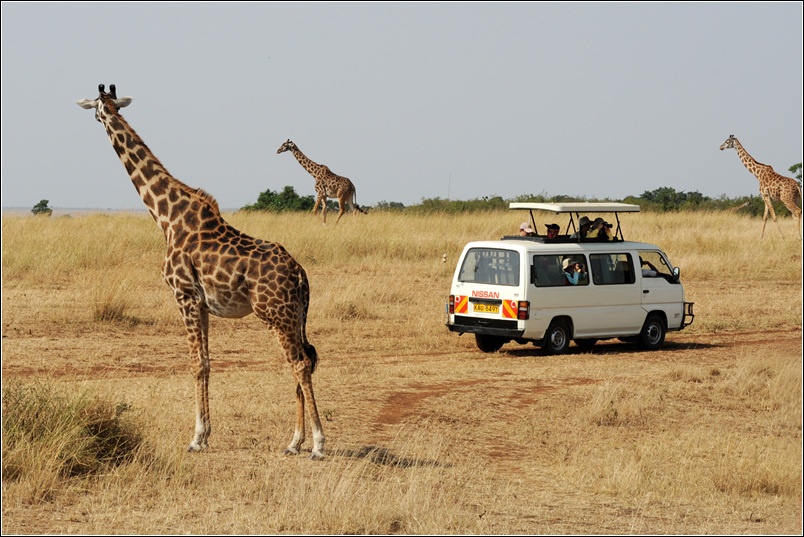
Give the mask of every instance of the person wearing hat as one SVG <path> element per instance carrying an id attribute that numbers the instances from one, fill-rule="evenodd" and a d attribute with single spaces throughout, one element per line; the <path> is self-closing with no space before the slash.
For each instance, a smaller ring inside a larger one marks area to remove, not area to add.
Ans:
<path id="1" fill-rule="evenodd" d="M 524 236 L 531 237 L 536 236 L 535 230 L 532 227 L 529 222 L 523 222 L 519 228 L 519 235 Z"/>
<path id="2" fill-rule="evenodd" d="M 553 239 L 557 237 L 559 233 L 560 227 L 558 224 L 553 223 L 545 225 L 547 229 L 546 234 L 546 239 Z"/>
<path id="3" fill-rule="evenodd" d="M 582 216 L 579 221 L 579 229 L 574 233 L 571 236 L 573 239 L 586 238 L 588 232 L 590 228 L 592 223 L 587 216 Z"/>
<path id="4" fill-rule="evenodd" d="M 612 225 L 608 223 L 602 218 L 598 217 L 593 221 L 589 230 L 585 238 L 588 239 L 595 239 L 601 241 L 606 241 L 613 240 L 611 233 L 611 229 Z"/>
<path id="5" fill-rule="evenodd" d="M 562 265 L 565 278 L 565 284 L 578 285 L 579 281 L 583 275 L 584 269 L 577 261 L 568 257 L 563 260 Z"/>
<path id="6" fill-rule="evenodd" d="M 611 241 L 615 239 L 612 233 L 612 229 L 613 225 L 610 223 L 604 221 L 600 228 L 598 235 L 598 240 L 603 241 Z"/>

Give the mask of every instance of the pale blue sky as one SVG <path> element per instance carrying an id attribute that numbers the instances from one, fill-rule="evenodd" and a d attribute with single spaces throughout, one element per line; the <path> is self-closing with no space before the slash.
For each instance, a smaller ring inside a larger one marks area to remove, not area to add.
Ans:
<path id="1" fill-rule="evenodd" d="M 118 93 L 135 97 L 123 114 L 174 177 L 213 194 L 225 210 L 256 202 L 259 192 L 293 186 L 300 195 L 313 195 L 313 180 L 288 152 L 277 156 L 276 149 L 290 137 L 307 156 L 355 182 L 359 204 L 372 205 L 382 201 L 416 204 L 424 198 L 476 199 L 484 196 L 534 194 L 619 198 L 663 187 L 715 197 L 758 194 L 757 184 L 733 152 L 717 150 L 730 133 L 737 136 L 752 156 L 789 177 L 788 167 L 802 161 L 802 3 L 313 3 L 2 3 L 2 206 L 30 208 L 43 198 L 56 208 L 143 209 L 143 205 L 92 112 L 77 107 L 76 99 L 97 98 L 97 84 L 116 84 Z"/>

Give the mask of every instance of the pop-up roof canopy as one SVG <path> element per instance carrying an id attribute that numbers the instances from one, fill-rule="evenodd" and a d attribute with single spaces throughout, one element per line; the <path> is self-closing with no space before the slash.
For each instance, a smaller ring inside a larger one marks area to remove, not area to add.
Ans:
<path id="1" fill-rule="evenodd" d="M 526 202 L 512 202 L 508 205 L 510 209 L 535 210 L 557 213 L 600 213 L 639 212 L 641 208 L 637 205 L 614 202 L 599 203 L 593 202 L 546 203 Z"/>
<path id="2" fill-rule="evenodd" d="M 613 213 L 617 224 L 614 236 L 623 239 L 618 213 L 625 212 L 640 212 L 639 205 L 614 202 L 578 202 L 556 203 L 516 202 L 511 202 L 508 207 L 513 210 L 528 210 L 530 214 L 530 219 L 533 229 L 537 230 L 534 211 L 540 211 L 558 214 L 567 213 L 571 217 L 565 229 L 568 234 L 577 230 L 575 220 L 588 213 Z"/>

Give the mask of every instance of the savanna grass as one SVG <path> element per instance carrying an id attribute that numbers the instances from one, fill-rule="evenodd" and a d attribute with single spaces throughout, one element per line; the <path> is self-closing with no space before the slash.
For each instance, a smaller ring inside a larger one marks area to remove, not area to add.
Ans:
<path id="1" fill-rule="evenodd" d="M 128 414 L 131 410 L 128 404 L 82 394 L 67 395 L 57 391 L 52 384 L 39 382 L 29 383 L 12 382 L 4 385 L 2 395 L 3 479 L 27 484 L 30 503 L 48 499 L 61 479 L 97 475 L 133 459 L 142 442 L 139 426 Z"/>
<path id="2" fill-rule="evenodd" d="M 265 327 L 254 318 L 211 321 L 213 439 L 209 453 L 190 455 L 182 452 L 192 433 L 193 382 L 183 365 L 187 353 L 180 317 L 160 273 L 165 241 L 147 214 L 40 218 L 3 217 L 4 372 L 40 371 L 57 379 L 45 400 L 70 400 L 75 384 L 107 402 L 127 398 L 118 416 L 144 424 L 135 456 L 76 476 L 48 464 L 54 449 L 27 451 L 37 480 L 22 480 L 22 457 L 7 457 L 4 402 L 4 528 L 23 533 L 326 533 L 331 534 L 560 533 L 789 533 L 801 508 L 801 351 L 773 344 L 775 335 L 786 336 L 801 328 L 801 245 L 790 218 L 781 222 L 786 238 L 780 238 L 772 221 L 760 241 L 761 220 L 731 213 L 621 215 L 626 238 L 658 244 L 681 269 L 688 300 L 696 302 L 697 320 L 681 334 L 686 342 L 667 354 L 623 349 L 546 359 L 524 347 L 488 355 L 478 352 L 471 337 L 459 337 L 444 328 L 444 304 L 457 257 L 466 241 L 514 234 L 525 213 L 411 215 L 377 211 L 324 226 L 310 214 L 229 213 L 226 218 L 245 233 L 282 243 L 307 270 L 312 287 L 308 333 L 322 360 L 313 382 L 328 441 L 327 460 L 321 464 L 279 455 L 292 432 L 293 378 Z M 731 334 L 757 334 L 749 346 L 732 345 Z M 47 510 L 26 509 L 25 505 L 45 501 Z M 43 405 L 47 414 L 61 415 L 60 407 Z M 121 403 L 103 403 L 111 417 Z M 71 367 L 82 365 L 86 374 L 69 373 Z"/>

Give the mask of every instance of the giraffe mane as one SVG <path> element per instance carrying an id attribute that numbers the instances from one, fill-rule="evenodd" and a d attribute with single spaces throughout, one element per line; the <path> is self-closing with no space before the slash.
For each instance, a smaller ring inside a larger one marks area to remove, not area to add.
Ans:
<path id="1" fill-rule="evenodd" d="M 214 196 L 199 187 L 196 191 L 196 194 L 204 201 L 211 205 L 217 214 L 220 212 L 218 203 Z"/>
<path id="2" fill-rule="evenodd" d="M 218 203 L 214 196 L 204 190 L 200 188 L 193 188 L 186 185 L 182 183 L 183 189 L 189 194 L 193 197 L 198 197 L 202 202 L 206 203 L 212 207 L 216 213 L 220 212 Z"/>

